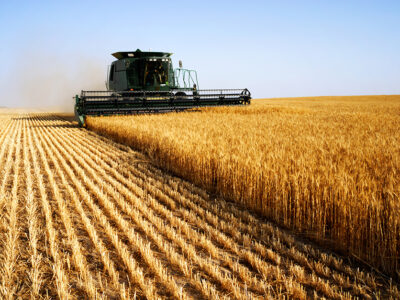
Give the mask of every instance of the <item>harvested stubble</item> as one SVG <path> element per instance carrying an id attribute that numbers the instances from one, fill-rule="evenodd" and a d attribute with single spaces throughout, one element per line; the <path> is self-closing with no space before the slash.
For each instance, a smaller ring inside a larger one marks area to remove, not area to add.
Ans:
<path id="1" fill-rule="evenodd" d="M 241 204 L 288 228 L 293 229 L 372 265 L 391 276 L 400 276 L 400 96 L 358 96 L 354 97 L 333 97 L 254 100 L 251 106 L 202 109 L 198 112 L 175 113 L 159 115 L 124 116 L 87 119 L 88 127 L 145 153 L 160 166 L 211 191 Z"/>
<path id="2" fill-rule="evenodd" d="M 165 173 L 154 166 L 142 155 L 89 131 L 80 129 L 69 122 L 49 114 L 0 114 L 0 210 L 0 298 L 57 298 L 61 299 L 90 298 L 125 299 L 142 298 L 209 299 L 230 298 L 238 299 L 265 298 L 328 298 L 337 299 L 385 297 L 400 297 L 397 288 L 375 274 L 360 270 L 342 261 L 338 256 L 327 253 L 283 230 L 224 200 L 211 198 L 205 191 L 189 183 Z"/>

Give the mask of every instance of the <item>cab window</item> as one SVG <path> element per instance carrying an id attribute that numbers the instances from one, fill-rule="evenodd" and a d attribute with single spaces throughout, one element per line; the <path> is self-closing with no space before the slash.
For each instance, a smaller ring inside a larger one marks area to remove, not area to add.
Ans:
<path id="1" fill-rule="evenodd" d="M 111 66 L 109 79 L 111 81 L 113 81 L 114 76 L 114 72 L 115 66 L 114 64 Z"/>

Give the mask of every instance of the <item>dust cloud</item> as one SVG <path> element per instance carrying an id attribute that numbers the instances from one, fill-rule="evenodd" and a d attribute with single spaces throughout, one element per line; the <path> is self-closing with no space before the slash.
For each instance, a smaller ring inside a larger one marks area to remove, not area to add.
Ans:
<path id="1" fill-rule="evenodd" d="M 86 57 L 75 55 L 68 55 L 44 53 L 32 53 L 18 55 L 16 62 L 9 71 L 7 77 L 3 82 L 4 86 L 0 92 L 2 97 L 2 105 L 9 107 L 18 107 L 33 108 L 47 111 L 68 112 L 73 112 L 74 101 L 73 97 L 82 90 L 105 90 L 106 65 L 104 61 L 97 60 L 92 57 Z"/>

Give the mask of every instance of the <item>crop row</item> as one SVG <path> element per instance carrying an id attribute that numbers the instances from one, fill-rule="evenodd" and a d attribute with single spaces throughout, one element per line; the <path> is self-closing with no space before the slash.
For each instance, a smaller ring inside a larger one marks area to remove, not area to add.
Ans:
<path id="1" fill-rule="evenodd" d="M 90 129 L 147 154 L 157 165 L 208 190 L 260 214 L 284 227 L 289 228 L 360 261 L 364 261 L 391 276 L 398 277 L 400 249 L 400 142 L 400 96 L 364 96 L 360 97 L 330 97 L 295 99 L 254 100 L 250 106 L 236 107 L 204 108 L 200 111 L 154 115 L 98 117 L 88 118 L 87 124 Z"/>
<path id="2" fill-rule="evenodd" d="M 0 175 L 0 207 L 2 211 L 0 222 L 0 291 L 2 298 L 32 298 L 45 297 L 65 299 L 86 298 L 171 298 L 180 299 L 203 298 L 231 298 L 238 299 L 291 297 L 299 299 L 316 298 L 346 299 L 351 297 L 370 298 L 374 296 L 398 296 L 397 290 L 375 274 L 358 270 L 334 255 L 326 253 L 231 203 L 212 198 L 203 190 L 189 183 L 165 173 L 155 167 L 141 154 L 87 131 L 74 127 L 68 122 L 48 114 L 30 114 L 0 119 L 0 162 L 2 167 Z"/>

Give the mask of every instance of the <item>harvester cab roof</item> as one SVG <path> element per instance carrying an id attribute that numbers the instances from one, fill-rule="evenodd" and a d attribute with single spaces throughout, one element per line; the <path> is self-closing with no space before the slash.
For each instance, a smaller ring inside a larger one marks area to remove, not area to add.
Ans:
<path id="1" fill-rule="evenodd" d="M 86 115 L 98 116 L 103 115 L 128 114 L 179 111 L 195 107 L 229 105 L 239 105 L 250 104 L 251 94 L 247 89 L 211 90 L 201 90 L 198 83 L 196 70 L 183 69 L 180 61 L 179 68 L 173 69 L 171 57 L 172 53 L 164 52 L 144 52 L 138 49 L 134 51 L 116 52 L 112 54 L 117 60 L 112 62 L 107 74 L 106 91 L 82 91 L 80 96 L 75 95 L 75 114 L 80 126 L 84 126 Z"/>
<path id="2" fill-rule="evenodd" d="M 158 57 L 169 57 L 174 53 L 160 52 L 144 52 L 139 49 L 135 50 L 137 51 L 131 52 L 116 52 L 112 54 L 113 56 L 119 60 L 121 59 L 128 58 L 139 58 Z"/>

